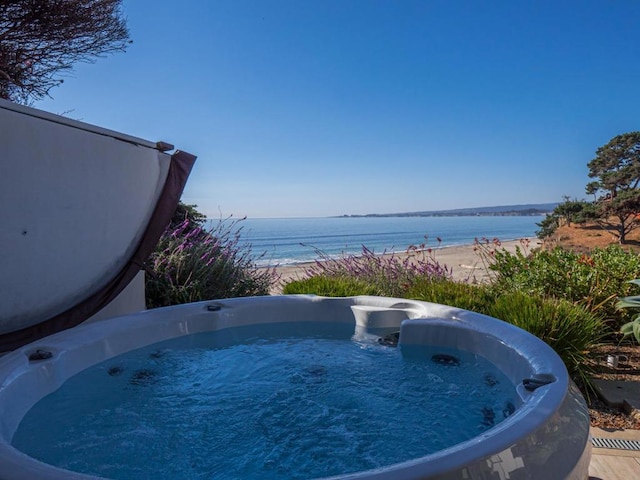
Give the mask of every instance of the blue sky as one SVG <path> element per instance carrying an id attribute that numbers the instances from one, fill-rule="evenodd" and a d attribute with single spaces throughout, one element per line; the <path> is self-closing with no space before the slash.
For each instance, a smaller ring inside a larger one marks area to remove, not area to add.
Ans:
<path id="1" fill-rule="evenodd" d="M 133 42 L 128 51 L 77 66 L 62 86 L 51 91 L 52 98 L 36 103 L 36 107 L 155 141 L 164 140 L 199 157 L 182 198 L 210 216 L 282 217 L 380 213 L 561 201 L 563 195 L 585 199 L 584 188 L 588 180 L 586 164 L 595 156 L 595 150 L 617 134 L 638 130 L 640 70 L 640 1 L 475 1 L 327 0 L 305 1 L 125 0 L 124 9 Z"/>

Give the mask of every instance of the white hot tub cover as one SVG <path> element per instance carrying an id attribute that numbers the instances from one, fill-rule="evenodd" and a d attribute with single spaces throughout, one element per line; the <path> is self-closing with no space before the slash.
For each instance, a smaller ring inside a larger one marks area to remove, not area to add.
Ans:
<path id="1" fill-rule="evenodd" d="M 0 136 L 2 140 L 2 174 L 0 178 L 0 321 L 0 352 L 12 350 L 37 339 L 80 324 L 104 307 L 120 293 L 138 273 L 172 217 L 196 157 L 186 152 L 166 153 L 174 147 L 167 144 L 151 142 L 6 101 L 0 100 Z"/>

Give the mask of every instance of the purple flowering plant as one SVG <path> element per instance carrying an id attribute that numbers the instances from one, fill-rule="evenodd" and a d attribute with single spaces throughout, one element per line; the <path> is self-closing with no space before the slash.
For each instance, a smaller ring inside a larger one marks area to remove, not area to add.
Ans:
<path id="1" fill-rule="evenodd" d="M 252 254 L 251 245 L 241 240 L 242 220 L 229 217 L 220 220 L 209 229 L 203 228 L 203 223 L 187 218 L 180 223 L 172 225 L 164 232 L 154 252 L 147 262 L 147 276 L 146 285 L 147 307 L 152 308 L 205 300 L 258 295 L 267 295 L 272 286 L 280 279 L 274 267 L 259 267 L 256 262 L 261 258 Z"/>
<path id="2" fill-rule="evenodd" d="M 320 276 L 332 278 L 347 278 L 360 280 L 376 287 L 379 295 L 400 296 L 414 285 L 417 280 L 426 278 L 432 280 L 451 279 L 452 271 L 449 267 L 438 262 L 435 257 L 436 249 L 427 248 L 425 243 L 418 245 L 410 245 L 403 256 L 393 252 L 384 251 L 379 255 L 364 245 L 360 254 L 344 254 L 337 258 L 332 257 L 316 248 L 317 260 L 305 270 L 305 278 Z"/>

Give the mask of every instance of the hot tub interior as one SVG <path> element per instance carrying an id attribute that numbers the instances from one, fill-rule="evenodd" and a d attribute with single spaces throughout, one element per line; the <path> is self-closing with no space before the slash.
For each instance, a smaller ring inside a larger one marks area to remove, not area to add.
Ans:
<path id="1" fill-rule="evenodd" d="M 113 478 L 153 477 L 159 479 L 214 477 L 219 478 L 315 478 L 374 469 L 422 457 L 478 436 L 513 414 L 520 401 L 516 389 L 501 371 L 477 354 L 437 346 L 407 345 L 397 348 L 379 343 L 374 335 L 353 341 L 354 328 L 344 324 L 311 323 L 247 326 L 180 337 L 120 355 L 92 367 L 67 380 L 62 387 L 40 401 L 26 415 L 12 440 L 15 447 L 34 458 L 66 469 Z"/>
<path id="2" fill-rule="evenodd" d="M 547 345 L 520 330 L 491 318 L 440 305 L 366 297 L 335 299 L 302 296 L 250 298 L 172 307 L 98 322 L 56 335 L 0 359 L 0 405 L 6 413 L 1 424 L 5 444 L 0 446 L 0 470 L 6 478 L 36 478 L 28 475 L 38 471 L 38 478 L 83 478 L 83 473 L 111 478 L 283 478 L 315 478 L 347 474 L 352 478 L 499 478 L 498 470 L 509 469 L 511 478 L 542 478 L 529 475 L 562 465 L 563 478 L 579 478 L 588 466 L 588 417 L 582 422 L 585 409 L 579 394 L 571 389 L 563 365 Z M 540 453 L 540 441 L 548 446 Z"/>

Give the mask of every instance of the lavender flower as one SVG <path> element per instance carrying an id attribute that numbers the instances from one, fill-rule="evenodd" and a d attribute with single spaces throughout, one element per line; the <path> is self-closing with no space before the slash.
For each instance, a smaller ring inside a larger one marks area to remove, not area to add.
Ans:
<path id="1" fill-rule="evenodd" d="M 241 241 L 239 224 L 243 219 L 237 220 L 229 218 L 222 219 L 210 230 L 206 230 L 187 220 L 166 231 L 159 241 L 156 249 L 147 262 L 150 273 L 146 282 L 147 306 L 151 308 L 195 301 L 253 295 L 265 295 L 279 279 L 274 267 L 262 268 L 256 265 L 261 256 L 256 259 L 252 254 L 250 246 Z"/>

